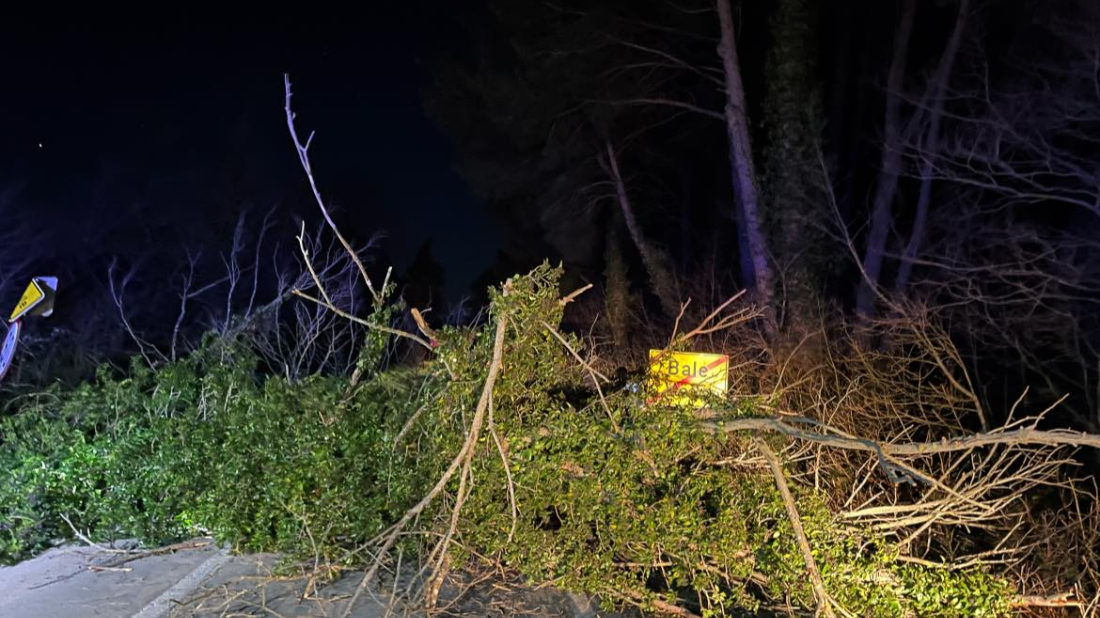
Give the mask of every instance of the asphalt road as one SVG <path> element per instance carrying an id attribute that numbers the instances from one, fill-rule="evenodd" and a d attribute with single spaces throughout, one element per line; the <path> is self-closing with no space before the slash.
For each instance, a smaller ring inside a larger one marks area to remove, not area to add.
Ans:
<path id="1" fill-rule="evenodd" d="M 36 557 L 13 566 L 0 567 L 0 618 L 212 618 L 229 614 L 292 618 L 341 616 L 360 578 L 356 572 L 318 588 L 311 586 L 308 576 L 290 577 L 274 573 L 281 557 L 270 554 L 233 555 L 208 539 L 197 539 L 175 546 L 175 551 L 156 550 L 152 552 L 124 551 L 78 545 L 53 548 Z M 606 616 L 584 597 L 550 589 L 502 591 L 504 586 L 486 586 L 487 592 L 469 591 L 456 601 L 456 613 L 467 615 L 535 615 L 550 618 L 591 618 Z M 352 614 L 353 618 L 378 618 L 416 615 L 381 590 L 361 596 Z"/>

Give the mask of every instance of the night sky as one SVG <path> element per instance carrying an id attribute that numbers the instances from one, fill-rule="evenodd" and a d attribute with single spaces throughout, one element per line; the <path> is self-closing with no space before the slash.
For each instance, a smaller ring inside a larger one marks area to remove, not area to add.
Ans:
<path id="1" fill-rule="evenodd" d="M 363 243 L 377 232 L 386 235 L 378 257 L 404 269 L 422 243 L 430 239 L 436 260 L 446 265 L 446 292 L 454 300 L 466 293 L 472 280 L 491 264 L 500 240 L 492 222 L 452 167 L 448 141 L 423 113 L 420 94 L 426 71 L 422 59 L 447 50 L 447 15 L 425 18 L 435 7 L 419 6 L 405 11 L 354 19 L 339 15 L 328 21 L 275 16 L 243 20 L 225 19 L 222 26 L 181 18 L 141 27 L 7 18 L 0 27 L 0 73 L 5 77 L 0 109 L 5 131 L 0 144 L 0 195 L 4 195 L 3 216 L 40 229 L 43 256 L 62 263 L 90 254 L 133 253 L 148 242 L 192 248 L 221 241 L 243 208 L 256 220 L 273 207 L 287 246 L 298 218 L 315 221 L 317 214 L 285 127 L 282 74 L 288 72 L 293 82 L 300 132 L 316 131 L 312 155 L 319 183 L 346 234 Z"/>

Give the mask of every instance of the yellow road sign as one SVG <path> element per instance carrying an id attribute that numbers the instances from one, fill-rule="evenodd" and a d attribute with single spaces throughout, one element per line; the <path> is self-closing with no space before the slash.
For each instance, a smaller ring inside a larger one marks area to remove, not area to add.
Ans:
<path id="1" fill-rule="evenodd" d="M 45 292 L 37 281 L 32 280 L 28 285 L 21 298 L 13 310 L 9 321 L 12 322 L 18 319 L 30 311 L 43 301 L 46 297 Z"/>
<path id="2" fill-rule="evenodd" d="M 705 404 L 707 398 L 724 396 L 728 388 L 728 356 L 719 354 L 672 352 L 661 350 L 650 350 L 649 392 L 651 401 L 658 401 L 669 405 L 699 407 Z"/>

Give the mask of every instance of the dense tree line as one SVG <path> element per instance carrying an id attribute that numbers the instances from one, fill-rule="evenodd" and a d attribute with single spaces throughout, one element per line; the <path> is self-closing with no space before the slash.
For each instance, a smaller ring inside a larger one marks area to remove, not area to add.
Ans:
<path id="1" fill-rule="evenodd" d="M 716 2 L 492 2 L 466 16 L 466 47 L 436 60 L 425 108 L 453 140 L 460 172 L 491 208 L 510 241 L 502 256 L 506 271 L 555 254 L 580 277 L 602 285 L 612 319 L 622 300 L 638 294 L 669 322 L 701 278 L 730 290 L 745 288 L 769 313 L 763 327 L 800 330 L 836 310 L 868 322 L 919 307 L 943 316 L 971 349 L 973 364 L 1018 370 L 1020 380 L 1074 391 L 1079 421 L 1095 427 L 1096 327 L 1090 314 L 1097 295 L 1097 260 L 1090 251 L 1098 226 L 1095 154 L 1100 133 L 1095 42 L 1100 16 L 1088 3 L 1068 3 L 1048 11 L 1026 1 L 850 3 L 834 10 L 795 0 L 741 4 Z"/>

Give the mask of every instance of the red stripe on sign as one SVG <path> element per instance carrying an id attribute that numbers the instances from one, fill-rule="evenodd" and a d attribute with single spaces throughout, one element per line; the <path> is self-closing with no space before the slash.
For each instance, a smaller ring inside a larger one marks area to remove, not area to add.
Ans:
<path id="1" fill-rule="evenodd" d="M 689 376 L 675 383 L 673 383 L 669 390 L 675 391 L 688 384 L 691 384 L 695 376 Z M 728 362 L 728 357 L 723 357 L 709 364 L 705 367 L 708 371 L 718 367 Z"/>

